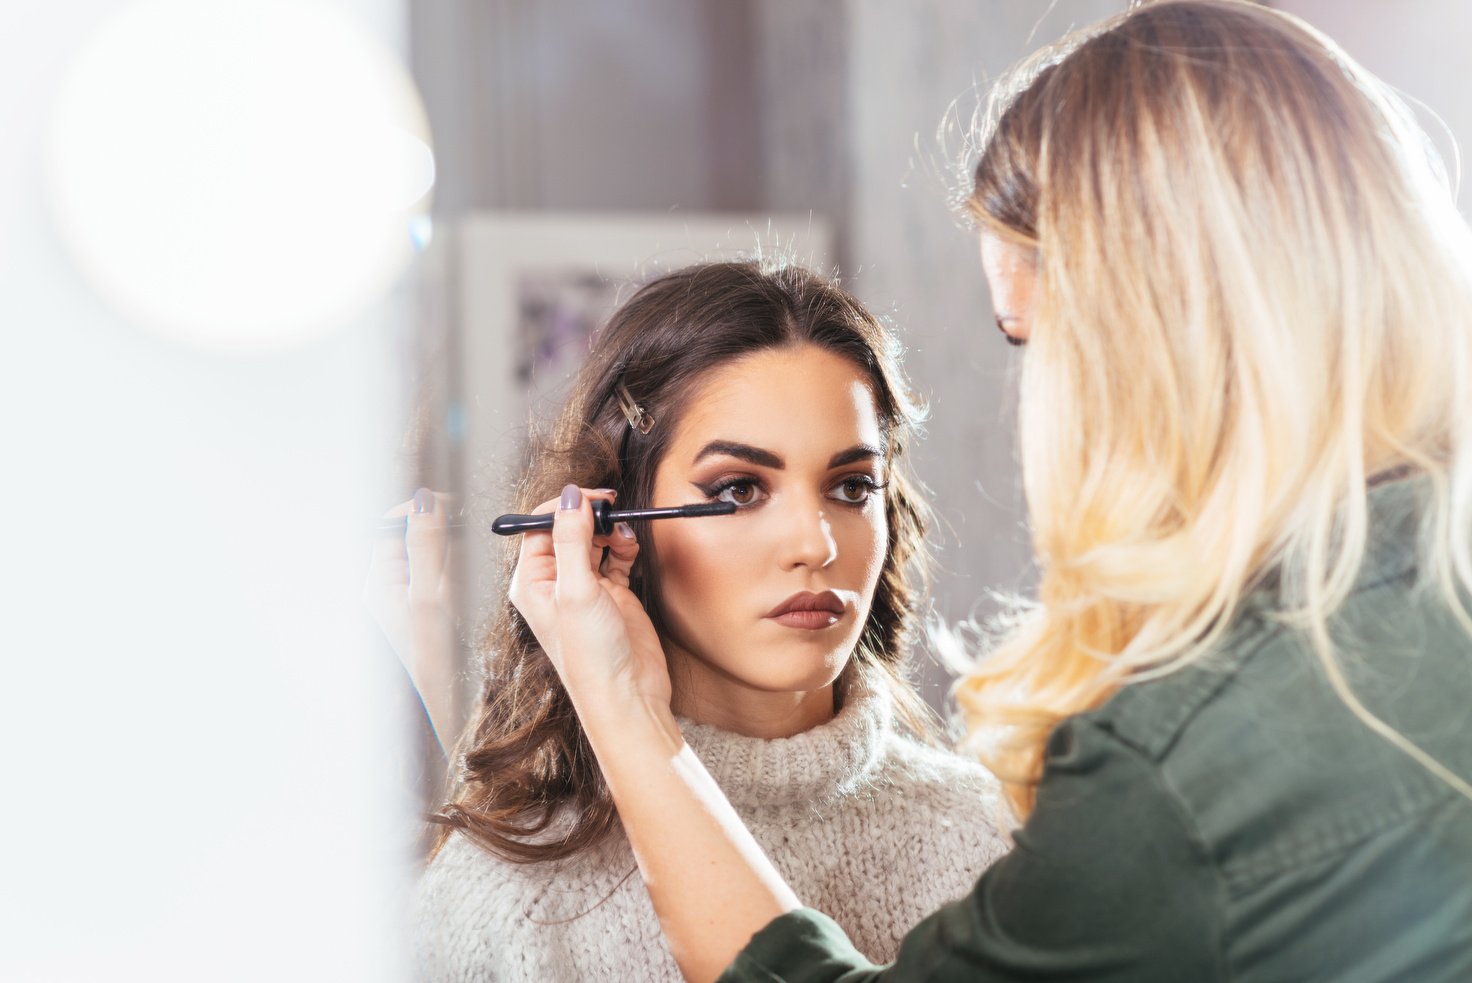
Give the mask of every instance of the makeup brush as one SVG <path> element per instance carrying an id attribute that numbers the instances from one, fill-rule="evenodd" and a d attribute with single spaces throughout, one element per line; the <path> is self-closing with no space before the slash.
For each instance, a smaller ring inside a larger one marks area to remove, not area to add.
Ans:
<path id="1" fill-rule="evenodd" d="M 617 522 L 724 515 L 730 515 L 737 511 L 737 506 L 730 502 L 718 502 L 663 508 L 616 510 L 606 500 L 594 500 L 592 505 L 596 535 L 611 535 Z M 554 512 L 536 515 L 504 514 L 495 519 L 491 526 L 492 532 L 504 536 L 515 535 L 535 530 L 550 529 L 553 523 Z"/>

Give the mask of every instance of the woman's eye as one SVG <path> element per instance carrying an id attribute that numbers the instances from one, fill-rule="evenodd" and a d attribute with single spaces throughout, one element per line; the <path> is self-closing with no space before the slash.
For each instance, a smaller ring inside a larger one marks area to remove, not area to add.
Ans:
<path id="1" fill-rule="evenodd" d="M 755 503 L 758 499 L 759 490 L 755 482 L 749 481 L 736 481 L 725 485 L 715 491 L 715 498 L 720 501 L 730 502 L 739 506 L 745 506 Z"/>
<path id="2" fill-rule="evenodd" d="M 840 501 L 849 504 L 862 504 L 868 500 L 871 495 L 884 487 L 867 476 L 855 476 L 846 479 L 837 485 L 834 491 L 834 497 Z"/>

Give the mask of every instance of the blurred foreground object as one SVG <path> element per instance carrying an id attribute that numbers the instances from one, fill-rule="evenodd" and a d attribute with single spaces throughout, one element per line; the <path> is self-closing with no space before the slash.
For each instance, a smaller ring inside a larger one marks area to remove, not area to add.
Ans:
<path id="1" fill-rule="evenodd" d="M 129 6 L 102 24 L 72 60 L 53 106 L 45 158 L 48 198 L 59 236 L 91 286 L 124 317 L 150 332 L 195 346 L 234 352 L 272 350 L 304 343 L 360 315 L 388 290 L 420 244 L 435 164 L 420 96 L 398 58 L 355 22 L 329 7 L 276 0 L 152 0 Z"/>

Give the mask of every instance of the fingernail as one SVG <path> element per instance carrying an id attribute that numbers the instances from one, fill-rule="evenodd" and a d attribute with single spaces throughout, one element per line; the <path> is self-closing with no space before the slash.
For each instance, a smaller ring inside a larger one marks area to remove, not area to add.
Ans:
<path id="1" fill-rule="evenodd" d="M 574 484 L 567 484 L 562 491 L 560 502 L 560 509 L 565 511 L 572 510 L 576 510 L 580 507 L 582 500 L 582 494 L 580 488 Z"/>
<path id="2" fill-rule="evenodd" d="M 616 498 L 618 492 L 614 489 L 608 488 L 600 488 L 598 489 L 594 489 L 594 491 Z"/>
<path id="3" fill-rule="evenodd" d="M 626 522 L 621 521 L 616 524 L 616 529 L 620 536 L 626 539 L 635 539 L 635 534 L 631 526 Z"/>
<path id="4" fill-rule="evenodd" d="M 420 514 L 432 511 L 434 506 L 434 494 L 426 488 L 420 488 L 415 493 L 413 499 L 415 512 Z"/>

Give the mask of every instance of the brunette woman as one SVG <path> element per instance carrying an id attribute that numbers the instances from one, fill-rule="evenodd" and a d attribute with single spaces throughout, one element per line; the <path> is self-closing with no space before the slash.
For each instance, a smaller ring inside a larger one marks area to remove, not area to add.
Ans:
<path id="1" fill-rule="evenodd" d="M 588 509 L 591 499 L 616 500 L 621 508 L 725 501 L 738 507 L 734 515 L 662 521 L 583 538 L 572 547 L 606 603 L 603 617 L 632 619 L 637 643 L 657 664 L 657 684 L 669 723 L 700 759 L 783 875 L 828 909 L 867 953 L 891 958 L 906 927 L 928 909 L 961 895 L 1005 846 L 996 826 L 996 784 L 980 766 L 926 745 L 928 717 L 905 675 L 905 654 L 920 608 L 926 514 L 903 463 L 918 417 L 897 363 L 898 343 L 878 320 L 840 287 L 797 266 L 722 263 L 681 270 L 646 284 L 602 328 L 550 437 L 535 448 L 515 512 Z M 458 787 L 438 817 L 443 836 L 419 886 L 418 947 L 423 975 L 430 980 L 676 980 L 679 976 L 577 710 L 548 655 L 516 606 L 506 603 L 482 645 L 488 659 L 483 705 L 457 759 Z M 548 533 L 529 534 L 508 593 L 519 604 L 539 590 L 551 597 L 553 566 Z"/>

